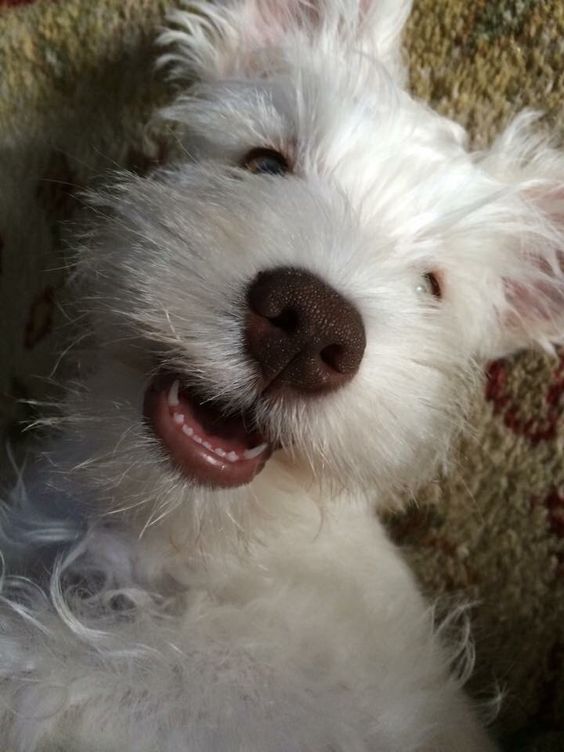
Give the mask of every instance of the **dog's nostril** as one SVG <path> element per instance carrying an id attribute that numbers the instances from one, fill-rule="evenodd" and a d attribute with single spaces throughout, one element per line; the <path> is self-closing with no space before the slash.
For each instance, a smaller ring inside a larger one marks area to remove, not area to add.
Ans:
<path id="1" fill-rule="evenodd" d="M 247 291 L 247 312 L 245 324 L 245 340 L 248 353 L 259 367 L 266 385 L 275 383 L 301 393 L 318 393 L 330 391 L 349 381 L 357 371 L 363 357 L 365 346 L 365 331 L 361 316 L 355 306 L 315 275 L 305 270 L 291 267 L 281 267 L 257 274 Z"/>
<path id="2" fill-rule="evenodd" d="M 299 327 L 299 315 L 296 310 L 289 308 L 285 308 L 279 315 L 272 317 L 268 317 L 271 324 L 277 328 L 280 329 L 289 334 L 295 333 Z"/>
<path id="3" fill-rule="evenodd" d="M 346 373 L 345 352 L 345 348 L 341 345 L 333 344 L 327 346 L 321 350 L 320 355 L 321 360 L 328 366 L 339 373 Z"/>

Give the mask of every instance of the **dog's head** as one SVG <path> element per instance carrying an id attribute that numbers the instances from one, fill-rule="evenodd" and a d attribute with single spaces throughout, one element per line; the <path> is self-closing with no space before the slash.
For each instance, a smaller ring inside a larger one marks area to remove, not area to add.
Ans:
<path id="1" fill-rule="evenodd" d="M 88 396 L 74 402 L 75 422 L 91 447 L 85 469 L 111 495 L 126 487 L 132 502 L 183 500 L 196 487 L 223 500 L 233 497 L 265 467 L 282 466 L 297 474 L 310 467 L 315 477 L 377 495 L 410 487 L 429 475 L 464 414 L 468 393 L 481 360 L 535 343 L 546 344 L 561 338 L 564 291 L 558 256 L 564 248 L 564 158 L 531 132 L 532 116 L 521 117 L 488 153 L 469 154 L 462 129 L 410 97 L 404 89 L 398 38 L 410 4 L 393 0 L 235 0 L 223 3 L 197 2 L 174 14 L 162 40 L 173 49 L 164 55 L 178 77 L 195 80 L 162 116 L 173 123 L 184 157 L 146 178 L 129 177 L 95 200 L 103 217 L 78 261 L 100 345 L 100 368 L 90 380 Z"/>

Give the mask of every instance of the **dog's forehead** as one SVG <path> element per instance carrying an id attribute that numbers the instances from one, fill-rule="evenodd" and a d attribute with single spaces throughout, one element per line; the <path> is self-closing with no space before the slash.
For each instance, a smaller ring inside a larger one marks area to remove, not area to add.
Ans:
<path id="1" fill-rule="evenodd" d="M 312 49 L 306 46 L 257 55 L 250 67 L 239 75 L 200 82 L 172 109 L 174 118 L 187 127 L 188 152 L 229 164 L 238 164 L 251 149 L 265 147 L 283 152 L 298 176 L 329 182 L 345 195 L 359 217 L 377 221 L 378 226 L 394 235 L 405 229 L 408 234 L 414 221 L 422 224 L 463 207 L 466 200 L 472 201 L 483 187 L 480 172 L 466 150 L 466 135 L 461 127 L 434 112 L 405 91 L 378 61 L 354 50 L 338 51 Z"/>
<path id="2" fill-rule="evenodd" d="M 337 65 L 322 66 L 293 66 L 281 74 L 269 78 L 223 83 L 214 94 L 217 108 L 225 108 L 225 120 L 230 117 L 230 130 L 219 135 L 220 140 L 231 138 L 234 154 L 259 146 L 273 147 L 288 156 L 299 176 L 328 178 L 344 191 L 353 204 L 367 212 L 378 211 L 382 204 L 395 203 L 394 216 L 409 216 L 419 208 L 453 209 L 453 190 L 462 198 L 461 189 L 481 180 L 465 148 L 465 135 L 462 128 L 433 112 L 396 85 L 383 70 L 376 69 L 372 76 L 365 71 L 349 71 L 339 74 Z M 207 136 L 211 136 L 214 125 L 207 122 Z"/>
<path id="3" fill-rule="evenodd" d="M 296 149 L 303 166 L 334 172 L 351 161 L 377 165 L 391 158 L 433 164 L 449 161 L 464 154 L 465 135 L 463 129 L 414 99 L 391 79 L 385 70 L 372 61 L 369 65 L 363 60 L 343 69 L 344 62 L 327 57 L 327 62 L 307 58 L 263 76 L 223 80 L 198 86 L 184 119 L 192 131 L 197 130 L 203 138 L 239 150 L 253 146 L 269 146 L 283 150 Z"/>

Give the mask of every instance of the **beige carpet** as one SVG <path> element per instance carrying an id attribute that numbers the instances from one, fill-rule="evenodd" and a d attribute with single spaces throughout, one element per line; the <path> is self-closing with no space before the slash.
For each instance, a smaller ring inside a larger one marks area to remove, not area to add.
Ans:
<path id="1" fill-rule="evenodd" d="M 0 2 L 0 425 L 16 450 L 30 438 L 21 436 L 21 421 L 33 419 L 36 407 L 18 402 L 19 398 L 47 399 L 55 392 L 65 366 L 57 354 L 71 334 L 62 309 L 65 260 L 61 248 L 61 222 L 72 217 L 77 204 L 73 192 L 96 181 L 116 164 L 144 171 L 158 155 L 159 145 L 143 134 L 143 125 L 154 104 L 166 100 L 166 86 L 152 73 L 152 35 L 167 2 L 163 0 L 42 0 L 33 2 Z M 564 679 L 561 671 L 564 658 L 564 355 L 557 361 L 529 354 L 491 366 L 487 387 L 476 399 L 473 431 L 464 443 L 448 477 L 425 490 L 419 506 L 390 521 L 395 537 L 405 545 L 428 593 L 448 598 L 462 595 L 474 601 L 478 657 L 475 685 L 487 693 L 497 681 L 507 692 L 498 726 L 506 733 L 527 729 L 523 739 L 509 741 L 507 749 L 564 750 Z M 555 128 L 564 129 L 564 2 L 553 0 L 417 0 L 408 38 L 413 88 L 419 95 L 470 128 L 475 144 L 483 147 L 509 118 L 525 105 L 543 109 Z"/>

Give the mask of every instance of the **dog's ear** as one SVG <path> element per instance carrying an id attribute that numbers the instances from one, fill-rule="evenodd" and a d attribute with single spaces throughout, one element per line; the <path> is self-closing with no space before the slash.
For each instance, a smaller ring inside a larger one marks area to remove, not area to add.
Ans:
<path id="1" fill-rule="evenodd" d="M 483 157 L 482 165 L 501 187 L 501 203 L 506 205 L 501 222 L 491 221 L 498 240 L 499 253 L 491 254 L 496 258 L 483 260 L 495 266 L 496 290 L 492 290 L 492 297 L 496 310 L 487 353 L 496 356 L 538 344 L 551 352 L 554 344 L 564 344 L 564 153 L 556 148 L 537 128 L 538 114 L 525 113 L 519 116 Z"/>
<path id="2" fill-rule="evenodd" d="M 403 30 L 412 8 L 412 0 L 360 0 L 360 9 L 358 33 L 359 39 L 364 49 L 384 64 L 393 77 L 403 83 L 406 76 L 401 44 Z"/>
<path id="3" fill-rule="evenodd" d="M 162 63 L 172 63 L 175 74 L 205 80 L 240 75 L 258 74 L 264 58 L 264 51 L 280 48 L 297 36 L 328 48 L 332 41 L 336 44 L 345 43 L 349 48 L 369 54 L 385 65 L 393 76 L 403 78 L 400 44 L 401 32 L 411 9 L 412 0 L 227 0 L 215 2 L 208 0 L 186 2 L 186 9 L 170 11 L 167 17 L 170 27 L 161 34 L 160 42 L 170 48 L 161 58 Z"/>

